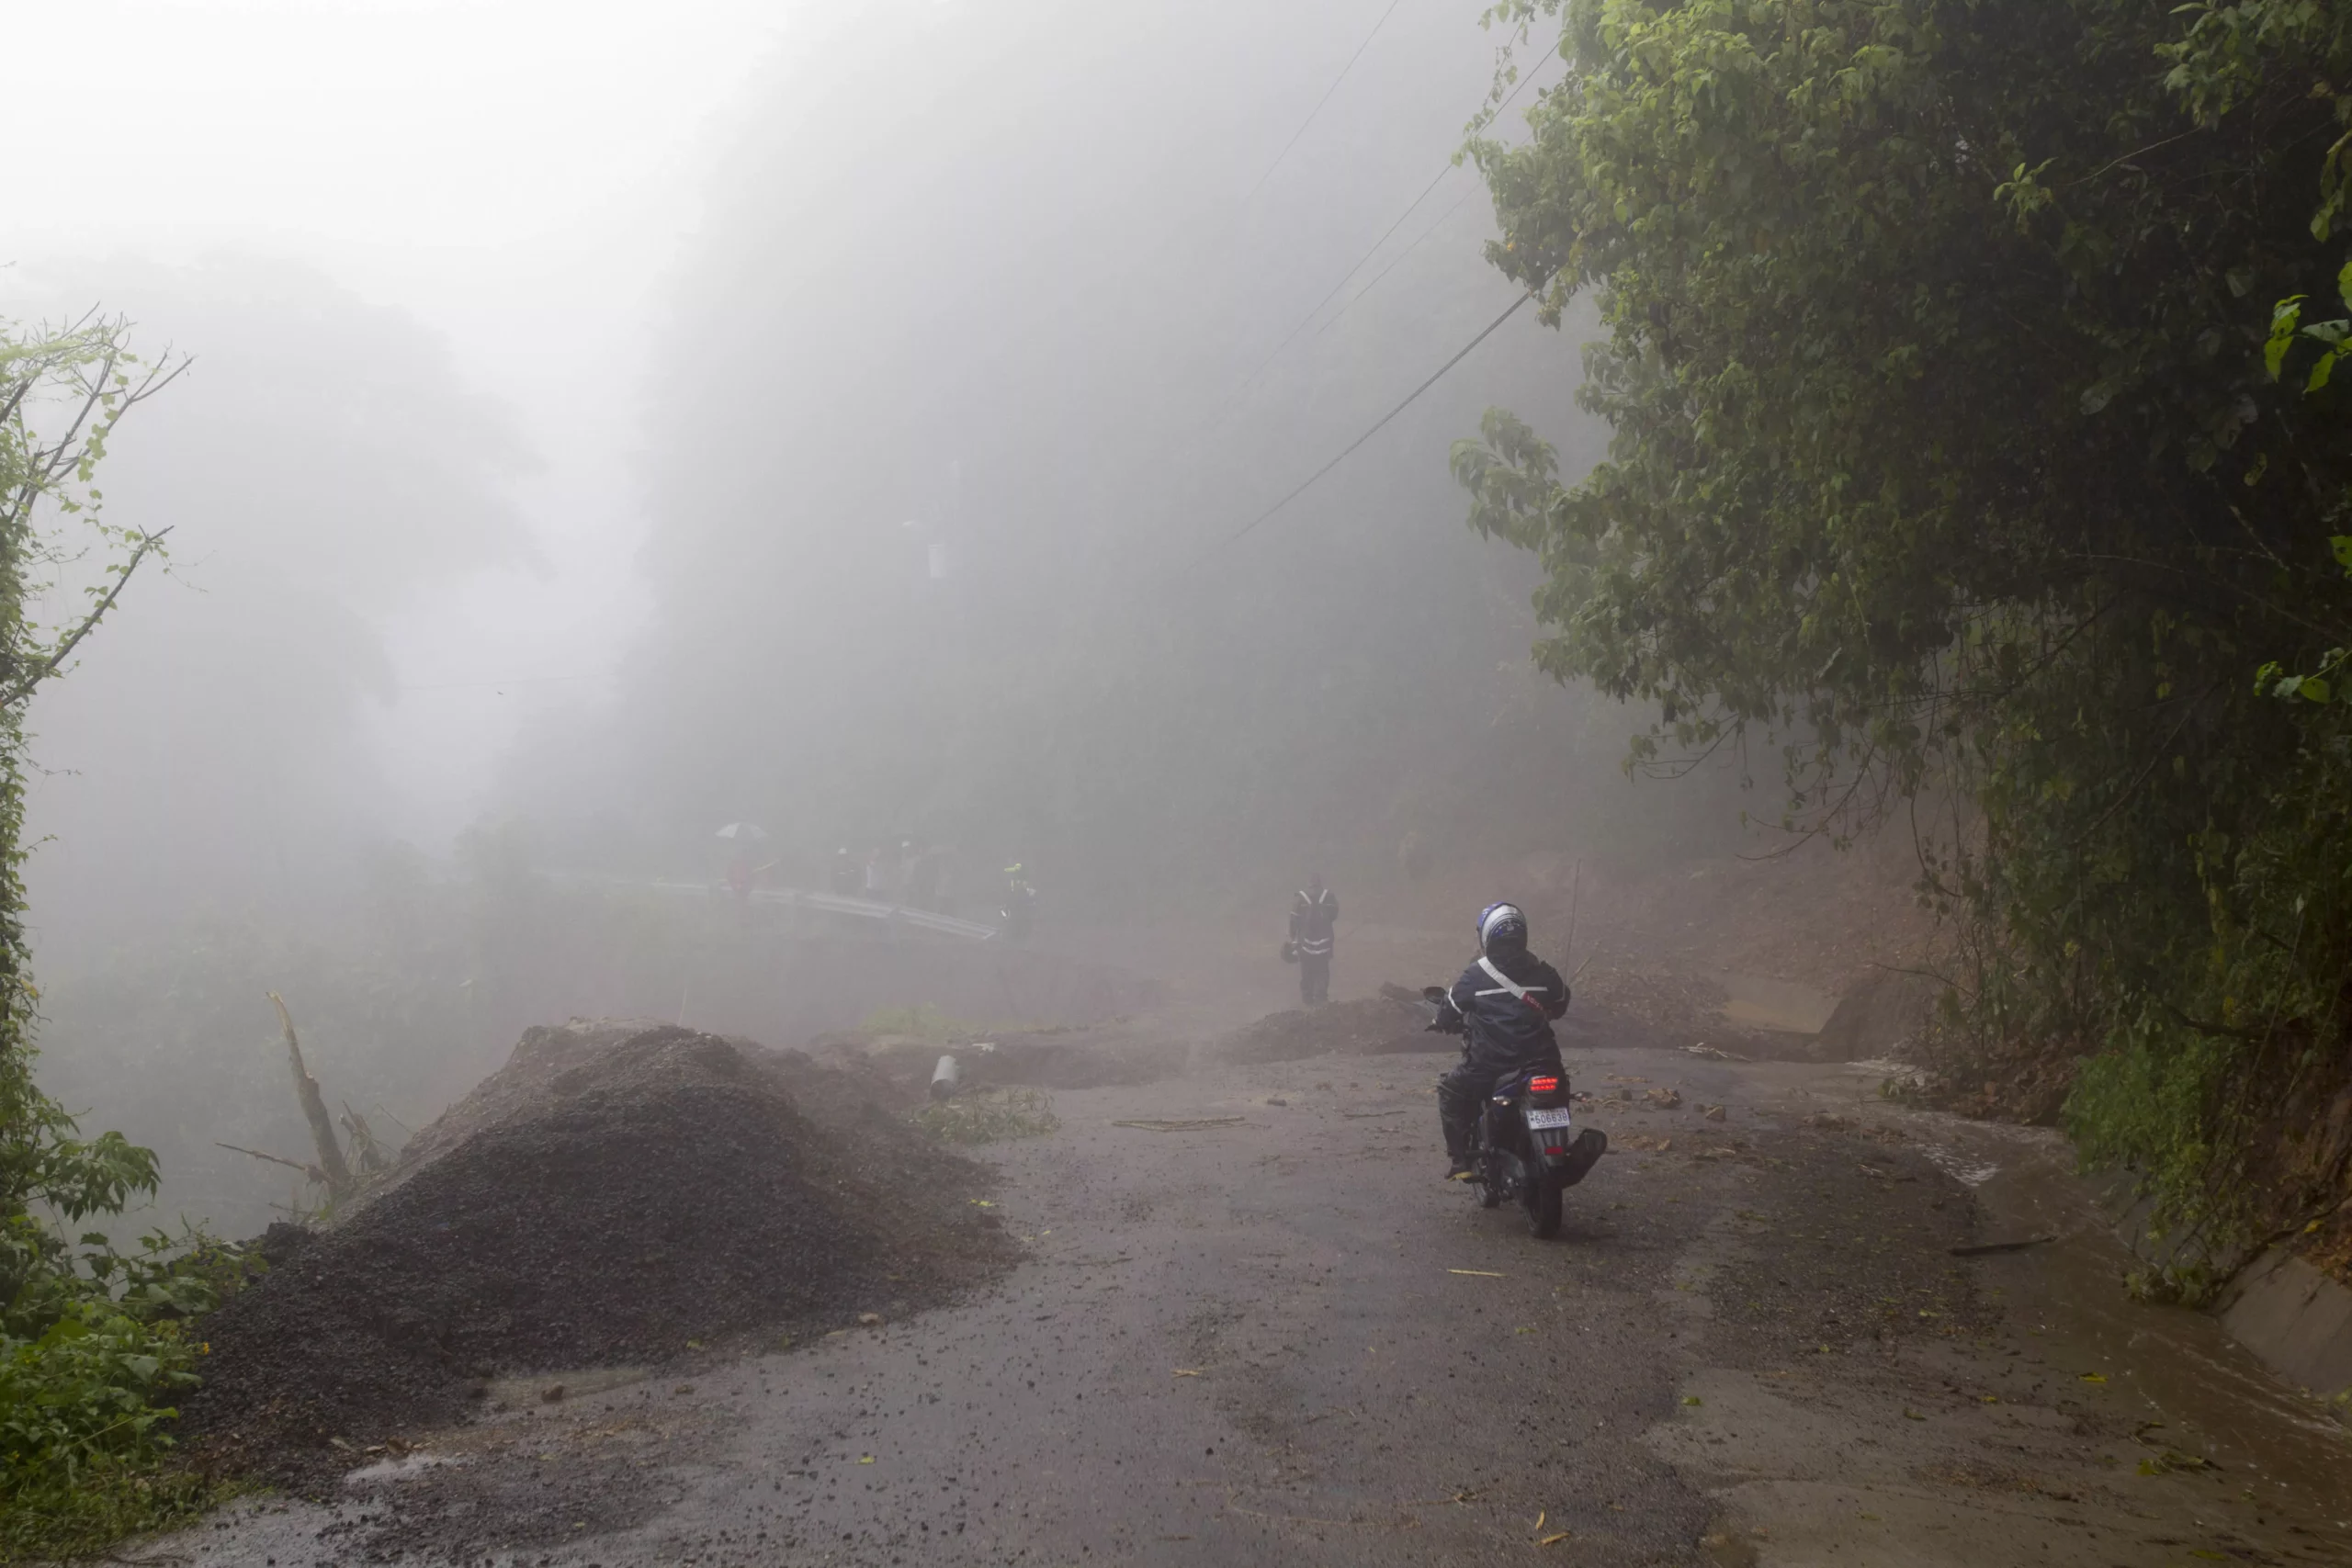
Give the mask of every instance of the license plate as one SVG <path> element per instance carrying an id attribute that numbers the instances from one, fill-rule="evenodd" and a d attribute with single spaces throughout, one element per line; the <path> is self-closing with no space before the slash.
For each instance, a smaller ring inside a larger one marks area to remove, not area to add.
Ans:
<path id="1" fill-rule="evenodd" d="M 1527 1126 L 1532 1130 L 1564 1128 L 1571 1125 L 1571 1110 L 1565 1108 L 1544 1109 L 1531 1108 L 1525 1113 Z"/>

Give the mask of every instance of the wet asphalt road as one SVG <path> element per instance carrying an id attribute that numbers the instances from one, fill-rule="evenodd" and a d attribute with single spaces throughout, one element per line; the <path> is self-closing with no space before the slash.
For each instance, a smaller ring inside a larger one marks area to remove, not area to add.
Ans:
<path id="1" fill-rule="evenodd" d="M 1811 1132 L 1752 1070 L 1667 1053 L 1615 1052 L 1575 1062 L 1577 1088 L 1608 1090 L 1612 1076 L 1680 1086 L 1681 1110 L 1599 1111 L 1616 1146 L 1569 1200 L 1562 1237 L 1535 1242 L 1514 1209 L 1481 1212 L 1469 1188 L 1443 1181 L 1430 1085 L 1447 1055 L 1320 1059 L 1056 1096 L 1060 1132 L 988 1152 L 1001 1172 L 990 1211 L 1027 1244 L 1029 1261 L 969 1303 L 829 1337 L 806 1347 L 683 1365 L 552 1406 L 536 1403 L 427 1447 L 458 1462 L 356 1488 L 334 1510 L 284 1500 L 245 1506 L 152 1549 L 189 1562 L 296 1564 L 374 1559 L 562 1564 L 1300 1563 L 2193 1562 L 2248 1547 L 2279 1562 L 2335 1562 L 2328 1497 L 2232 1517 L 2216 1476 L 2132 1481 L 2132 1420 L 2080 1405 L 2075 1382 L 2001 1339 L 2000 1311 L 1945 1251 L 1979 1222 L 1966 1188 L 1899 1136 Z M 2098 1479 L 2063 1489 L 2047 1478 L 2069 1463 Z M 1166 1131 L 1116 1122 L 1240 1120 Z M 1712 1125 L 1698 1106 L 1732 1103 Z"/>

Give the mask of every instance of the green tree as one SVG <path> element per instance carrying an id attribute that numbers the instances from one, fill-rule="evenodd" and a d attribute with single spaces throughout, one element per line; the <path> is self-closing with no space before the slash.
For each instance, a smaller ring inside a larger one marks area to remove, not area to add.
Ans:
<path id="1" fill-rule="evenodd" d="M 88 319 L 61 329 L 16 333 L 0 322 L 0 1301 L 13 1301 L 56 1244 L 36 1215 L 46 1209 L 76 1222 L 97 1212 L 119 1212 L 131 1193 L 153 1190 L 153 1157 L 110 1134 L 81 1141 L 72 1118 L 37 1089 L 32 1075 L 37 995 L 29 976 L 21 886 L 25 704 L 42 682 L 57 675 L 115 603 L 138 566 L 162 547 L 162 536 L 117 528 L 105 521 L 95 473 L 118 423 L 129 410 L 169 383 L 175 369 L 143 365 L 128 349 L 126 326 L 118 320 Z M 76 601 L 65 582 L 87 570 L 93 550 L 100 553 L 100 568 Z M 69 612 L 53 623 L 43 621 L 40 608 L 62 600 Z"/>
<path id="2" fill-rule="evenodd" d="M 1510 0 L 1489 18 L 1520 31 L 1555 16 L 1575 70 L 1531 111 L 1528 144 L 1473 143 L 1502 223 L 1489 256 L 1556 321 L 1575 290 L 1594 290 L 1604 335 L 1586 349 L 1582 401 L 1613 427 L 1609 458 L 1571 485 L 1535 431 L 1499 410 L 1453 456 L 1476 527 L 1541 554 L 1542 667 L 1657 707 L 1638 755 L 1731 744 L 1776 748 L 1790 786 L 1789 826 L 1839 833 L 1938 799 L 1965 803 L 1928 852 L 1925 888 L 1961 918 L 1962 962 L 1950 1011 L 1962 1088 L 2048 1081 L 2089 1156 L 2133 1167 L 2219 1262 L 2337 1191 L 2351 1148 L 2323 1146 L 2324 1112 L 2347 1079 L 2345 976 L 2352 951 L 2352 804 L 2340 649 L 2351 642 L 2345 387 L 2327 373 L 2351 326 L 2303 320 L 2309 300 L 2352 295 L 2335 228 L 2345 195 L 2346 34 L 2337 6 L 2314 0 L 2166 8 L 2101 0 Z"/>
<path id="3" fill-rule="evenodd" d="M 22 714 L 32 693 L 65 670 L 81 643 L 110 612 L 135 571 L 163 547 L 161 536 L 107 524 L 95 474 L 119 419 L 174 379 L 175 367 L 143 364 L 129 351 L 124 322 L 94 317 L 59 328 L 20 332 L 0 322 L 0 1557 L 79 1546 L 155 1520 L 204 1495 L 200 1483 L 157 1485 L 132 1477 L 162 1442 L 170 1391 L 192 1382 L 196 1348 L 180 1337 L 175 1319 L 209 1302 L 204 1257 L 177 1256 L 161 1236 L 128 1258 L 94 1234 L 73 1242 L 62 1225 L 121 1213 L 133 1197 L 154 1191 L 155 1156 L 113 1133 L 85 1139 L 70 1113 L 39 1089 L 33 1073 L 38 994 L 30 979 L 22 886 L 24 782 L 28 761 Z"/>

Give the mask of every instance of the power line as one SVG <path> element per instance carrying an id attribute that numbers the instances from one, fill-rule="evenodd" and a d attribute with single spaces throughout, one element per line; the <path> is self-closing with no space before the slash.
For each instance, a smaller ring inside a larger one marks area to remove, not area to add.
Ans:
<path id="1" fill-rule="evenodd" d="M 573 674 L 517 677 L 509 679 L 401 685 L 394 688 L 402 693 L 502 688 L 508 686 L 600 680 L 618 678 L 621 671 L 608 671 Z"/>
<path id="2" fill-rule="evenodd" d="M 1288 347 L 1425 201 L 1459 164 L 1450 159 L 1399 215 L 1336 281 L 1322 298 L 1302 317 L 1240 384 L 1244 389 L 1253 383 Z M 1541 69 L 1541 62 L 1531 67 L 1492 113 L 1499 116 L 1532 82 Z"/>
<path id="3" fill-rule="evenodd" d="M 1374 289 L 1385 277 L 1438 231 L 1467 200 L 1470 193 L 1464 193 L 1444 213 L 1368 281 L 1363 288 L 1347 300 L 1315 334 L 1318 339 L 1329 331 L 1363 299 Z"/>
<path id="4" fill-rule="evenodd" d="M 1523 293 L 1467 344 L 1408 394 L 1404 400 L 1312 475 L 1234 533 L 1224 543 L 1229 545 L 1238 542 L 1306 491 L 1378 433 L 1516 313 L 1536 292 L 1532 288 Z"/>
<path id="5" fill-rule="evenodd" d="M 1367 261 L 1401 226 L 1457 165 L 1449 162 L 1351 266 L 1337 279 L 1330 288 L 1294 326 L 1290 331 L 1261 360 L 1240 385 L 1245 389 L 1268 368 L 1344 288 Z"/>
<path id="6" fill-rule="evenodd" d="M 1250 188 L 1244 200 L 1253 197 L 1279 167 L 1341 85 L 1402 0 L 1390 0 L 1390 4 L 1310 113 L 1293 134 L 1273 161 Z"/>

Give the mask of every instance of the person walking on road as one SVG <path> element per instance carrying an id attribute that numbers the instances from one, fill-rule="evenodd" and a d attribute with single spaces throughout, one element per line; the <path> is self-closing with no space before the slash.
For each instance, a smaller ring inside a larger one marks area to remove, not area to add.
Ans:
<path id="1" fill-rule="evenodd" d="M 1319 873 L 1310 874 L 1306 887 L 1298 893 L 1290 919 L 1290 945 L 1300 972 L 1300 992 L 1303 1006 L 1312 1008 L 1328 1002 L 1338 907 L 1335 895 L 1325 886 Z"/>
<path id="2" fill-rule="evenodd" d="M 1005 894 L 1001 914 L 1001 934 L 1013 942 L 1026 942 L 1033 928 L 1036 892 L 1021 862 L 1005 868 Z"/>

